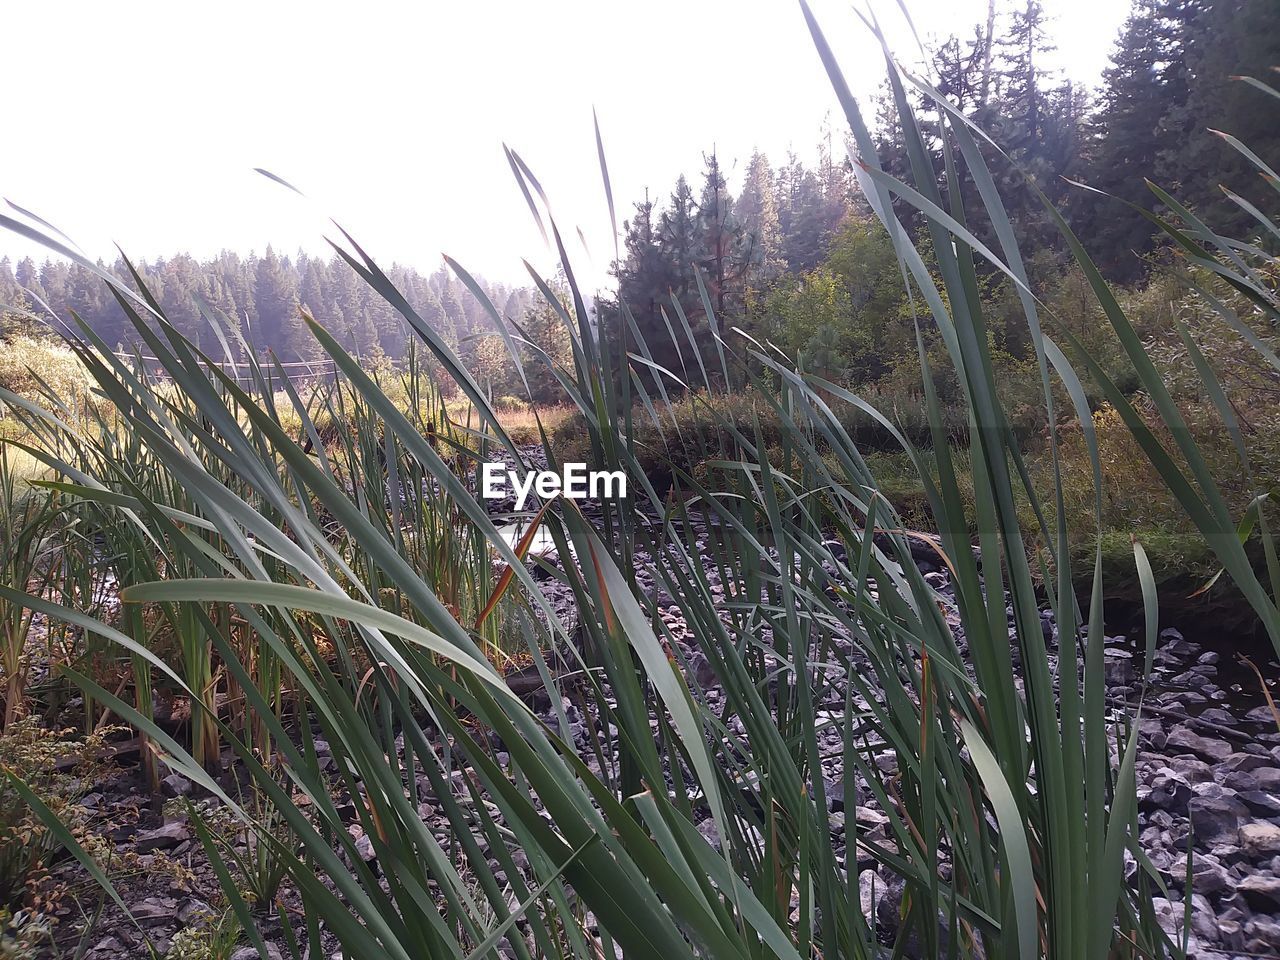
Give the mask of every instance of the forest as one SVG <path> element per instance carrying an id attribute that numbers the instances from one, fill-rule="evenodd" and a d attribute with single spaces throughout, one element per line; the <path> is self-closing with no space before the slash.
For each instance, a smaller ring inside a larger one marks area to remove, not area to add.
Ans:
<path id="1" fill-rule="evenodd" d="M 1062 211 L 1076 234 L 1090 238 L 1093 256 L 1108 279 L 1125 286 L 1142 285 L 1161 260 L 1156 228 L 1136 209 L 1154 200 L 1146 180 L 1174 189 L 1179 200 L 1228 233 L 1256 226 L 1247 205 L 1263 203 L 1269 189 L 1225 139 L 1198 135 L 1221 127 L 1265 157 L 1280 143 L 1262 92 L 1233 81 L 1235 75 L 1264 76 L 1280 58 L 1275 5 L 1201 0 L 1138 0 L 1127 20 L 1099 89 L 1089 90 L 1057 76 L 1043 65 L 1053 48 L 1052 23 L 1036 1 L 996 9 L 971 32 L 934 45 L 926 69 L 937 89 L 991 136 L 1013 163 L 999 184 L 1020 241 L 1037 251 L 1032 267 L 1039 282 L 1050 287 L 1068 271 L 1068 252 L 1024 175 Z M 662 312 L 675 297 L 695 331 L 706 360 L 713 352 L 697 277 L 701 273 L 709 302 L 723 322 L 760 334 L 827 374 L 852 383 L 872 382 L 915 355 L 893 251 L 859 194 L 846 136 L 830 128 L 818 144 L 816 164 L 755 154 L 747 160 L 736 196 L 714 151 L 703 154 L 701 168 L 634 208 L 624 225 L 625 255 L 615 266 L 616 293 L 602 292 L 597 321 L 614 332 L 622 328 L 616 304 L 626 303 L 640 332 L 653 344 L 670 340 Z M 267 247 L 262 255 L 226 252 L 205 263 L 185 255 L 134 264 L 174 325 L 197 342 L 218 322 L 287 362 L 315 358 L 319 348 L 307 333 L 299 308 L 324 323 L 344 347 L 372 362 L 404 359 L 405 321 L 336 256 L 282 255 Z M 387 273 L 418 314 L 461 350 L 502 397 L 519 393 L 492 316 L 444 266 L 427 275 L 394 264 Z M 0 259 L 0 303 L 24 309 L 45 303 L 58 318 L 75 313 L 109 344 L 123 348 L 130 337 L 126 317 L 95 274 L 76 263 Z M 541 299 L 532 287 L 482 283 L 490 303 L 559 359 L 565 356 L 565 338 L 550 317 L 529 318 Z M 874 104 L 876 147 L 886 170 L 899 178 L 909 173 L 909 161 L 887 87 Z M 1013 355 L 1026 358 L 1028 345 L 1012 330 L 997 332 Z M 914 106 L 934 124 L 938 117 L 922 94 Z M 10 313 L 10 336 L 30 324 Z M 103 265 L 129 283 L 125 263 Z M 920 216 L 902 211 L 907 224 L 918 231 Z M 990 241 L 985 224 L 973 223 L 977 237 Z M 555 403 L 551 392 L 534 401 Z"/>
<path id="2" fill-rule="evenodd" d="M 345 229 L 331 256 L 226 250 L 214 258 L 93 261 L 68 249 L 58 228 L 8 203 L 0 227 L 51 250 L 49 259 L 0 260 L 0 960 L 420 960 L 675 960 L 698 957 L 756 960 L 1172 960 L 1275 957 L 1280 938 L 1280 178 L 1280 1 L 1134 0 L 1098 87 L 1084 88 L 1051 69 L 1056 26 L 1039 0 L 990 0 L 972 30 L 911 52 L 891 46 L 876 19 L 842 11 L 887 53 L 877 94 L 855 97 L 825 19 L 802 0 L 793 12 L 836 104 L 810 156 L 723 158 L 711 144 L 675 182 L 615 210 L 608 135 L 594 129 L 601 191 L 620 251 L 606 290 L 584 290 L 562 244 L 556 270 L 518 285 L 484 280 L 461 263 L 380 265 Z M 570 235 L 531 169 L 508 147 L 511 175 L 544 239 Z M 927 23 L 929 0 L 891 11 Z"/>

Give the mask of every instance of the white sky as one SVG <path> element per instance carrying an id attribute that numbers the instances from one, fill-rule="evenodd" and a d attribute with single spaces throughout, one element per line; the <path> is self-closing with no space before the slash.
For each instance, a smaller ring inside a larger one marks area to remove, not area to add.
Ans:
<path id="1" fill-rule="evenodd" d="M 523 255 L 545 270 L 551 263 L 500 149 L 505 140 L 521 154 L 546 187 L 580 273 L 599 282 L 613 254 L 590 113 L 599 112 L 620 224 L 647 187 L 664 197 L 678 173 L 700 174 L 702 151 L 715 145 L 724 164 L 739 173 L 755 147 L 780 162 L 790 147 L 809 160 L 835 101 L 797 5 L 789 0 L 489 0 L 457 3 L 129 2 L 7 3 L 2 74 L 8 102 L 5 144 L 0 149 L 0 195 L 40 214 L 68 233 L 90 256 L 111 259 L 117 242 L 134 258 L 153 258 L 184 250 L 205 257 L 221 249 L 324 252 L 325 217 L 337 217 L 376 258 L 434 270 L 442 251 L 493 280 L 521 281 Z M 1065 76 L 1096 84 L 1129 6 L 1128 0 L 1044 0 Z M 883 71 L 877 48 L 846 0 L 814 0 L 813 5 L 856 93 L 873 93 Z M 925 38 L 962 33 L 985 16 L 986 0 L 907 0 Z M 894 0 L 875 3 L 901 56 L 913 52 Z M 0 229 L 0 257 L 44 253 Z M 266 167 L 304 190 L 305 200 L 251 171 Z M 575 229 L 586 235 L 593 261 L 586 262 Z"/>

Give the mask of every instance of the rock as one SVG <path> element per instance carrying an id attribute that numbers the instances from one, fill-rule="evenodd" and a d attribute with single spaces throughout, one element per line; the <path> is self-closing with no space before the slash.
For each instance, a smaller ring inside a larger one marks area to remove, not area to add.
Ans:
<path id="1" fill-rule="evenodd" d="M 129 906 L 129 912 L 138 923 L 151 923 L 163 920 L 173 919 L 175 915 L 176 901 L 155 897 L 151 897 Z"/>
<path id="2" fill-rule="evenodd" d="M 1251 771 L 1268 765 L 1267 759 L 1254 754 L 1243 752 L 1236 752 L 1227 757 L 1220 765 L 1220 770 L 1225 773 L 1240 771 Z"/>
<path id="3" fill-rule="evenodd" d="M 1259 768 L 1252 771 L 1253 777 L 1258 789 L 1270 792 L 1280 792 L 1280 767 L 1269 766 Z"/>
<path id="4" fill-rule="evenodd" d="M 1174 757 L 1168 761 L 1167 766 L 1185 779 L 1190 784 L 1194 784 L 1214 781 L 1214 769 L 1203 761 L 1190 757 Z"/>
<path id="5" fill-rule="evenodd" d="M 1218 923 L 1221 942 L 1230 950 L 1243 949 L 1244 939 L 1240 922 L 1233 920 L 1228 920 L 1218 917 Z"/>
<path id="6" fill-rule="evenodd" d="M 1239 843 L 1242 849 L 1255 860 L 1280 854 L 1280 826 L 1266 821 L 1253 821 L 1239 826 Z"/>
<path id="7" fill-rule="evenodd" d="M 259 960 L 259 953 L 256 947 L 242 947 L 234 951 L 230 956 L 230 960 Z M 268 960 L 281 960 L 281 954 L 279 949 L 271 942 L 266 942 Z"/>
<path id="8" fill-rule="evenodd" d="M 215 913 L 211 906 L 203 900 L 193 898 L 184 903 L 177 915 L 179 922 L 185 926 L 201 920 L 214 917 Z"/>
<path id="9" fill-rule="evenodd" d="M 832 812 L 842 812 L 845 808 L 846 778 L 842 776 L 838 780 L 827 782 L 825 786 L 828 805 Z"/>
<path id="10" fill-rule="evenodd" d="M 714 668 L 705 656 L 697 653 L 693 663 L 695 680 L 700 688 L 706 689 L 713 686 L 720 687 L 719 679 Z"/>
<path id="11" fill-rule="evenodd" d="M 1238 794 L 1238 798 L 1248 806 L 1251 812 L 1257 816 L 1268 818 L 1280 818 L 1280 797 L 1273 793 L 1258 791 L 1245 791 Z"/>
<path id="12" fill-rule="evenodd" d="M 162 790 L 165 795 L 172 797 L 183 797 L 188 796 L 192 793 L 194 786 L 189 779 L 177 773 L 172 773 L 161 781 Z"/>
<path id="13" fill-rule="evenodd" d="M 1271 876 L 1255 873 L 1246 877 L 1238 883 L 1237 889 L 1248 904 L 1256 909 L 1269 913 L 1280 910 L 1280 877 Z"/>
<path id="14" fill-rule="evenodd" d="M 1165 931 L 1175 943 L 1181 943 L 1183 936 L 1183 925 L 1185 910 L 1183 903 L 1175 903 L 1165 898 L 1155 897 L 1151 902 L 1154 914 L 1161 929 Z M 1199 944 L 1198 939 L 1194 933 L 1188 932 L 1187 937 L 1187 956 L 1193 956 L 1199 954 Z"/>
<path id="15" fill-rule="evenodd" d="M 876 917 L 876 905 L 885 891 L 885 883 L 874 870 L 863 870 L 858 876 L 859 894 L 861 910 L 863 917 Z"/>
<path id="16" fill-rule="evenodd" d="M 139 833 L 133 841 L 133 849 L 138 853 L 146 853 L 174 847 L 190 838 L 190 833 L 186 825 L 181 821 L 176 820 L 168 822 L 156 829 Z"/>
<path id="17" fill-rule="evenodd" d="M 1211 763 L 1220 763 L 1233 753 L 1230 745 L 1223 741 L 1200 736 L 1194 732 L 1185 724 L 1179 724 L 1170 733 L 1164 748 L 1171 752 L 1190 753 Z"/>
<path id="18" fill-rule="evenodd" d="M 1189 801 L 1189 809 L 1191 824 L 1197 839 L 1205 843 L 1213 843 L 1223 841 L 1234 841 L 1238 834 L 1238 822 L 1248 815 L 1248 809 L 1242 802 L 1232 796 L 1213 797 L 1209 796 L 1196 796 Z"/>
<path id="19" fill-rule="evenodd" d="M 1244 949 L 1260 956 L 1271 955 L 1280 940 L 1280 923 L 1266 917 L 1254 917 L 1245 924 L 1244 930 L 1245 936 L 1251 938 L 1245 944 Z"/>
<path id="20" fill-rule="evenodd" d="M 857 806 L 855 809 L 855 817 L 858 824 L 865 829 L 872 829 L 878 826 L 885 826 L 890 822 L 889 817 L 877 810 L 866 806 Z"/>
<path id="21" fill-rule="evenodd" d="M 713 817 L 708 817 L 698 825 L 697 830 L 712 847 L 720 847 L 721 840 L 718 828 Z"/>
<path id="22" fill-rule="evenodd" d="M 1196 852 L 1192 859 L 1192 878 L 1191 885 L 1194 893 L 1216 898 L 1225 891 L 1233 888 L 1233 881 L 1229 872 L 1213 855 Z M 1186 855 L 1182 854 L 1174 862 L 1170 871 L 1173 882 L 1181 886 L 1186 877 Z"/>
<path id="23" fill-rule="evenodd" d="M 1216 916 L 1206 897 L 1198 893 L 1192 893 L 1192 910 L 1191 925 L 1194 935 L 1202 941 L 1209 943 L 1216 943 L 1220 941 L 1221 937 Z"/>
<path id="24" fill-rule="evenodd" d="M 1185 810 L 1192 794 L 1191 786 L 1185 777 L 1168 767 L 1162 767 L 1151 780 L 1148 788 L 1139 788 L 1140 809 Z"/>

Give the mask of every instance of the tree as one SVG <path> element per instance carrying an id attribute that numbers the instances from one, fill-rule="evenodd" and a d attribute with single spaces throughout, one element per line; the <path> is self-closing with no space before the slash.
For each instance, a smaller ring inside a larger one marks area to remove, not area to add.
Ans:
<path id="1" fill-rule="evenodd" d="M 1044 249 L 1058 246 L 1058 234 L 1036 194 L 1024 185 L 1023 176 L 1029 177 L 1055 204 L 1062 204 L 1067 187 L 1061 178 L 1074 156 L 1071 150 L 1051 150 L 1050 143 L 1074 142 L 1077 133 L 1070 126 L 1081 122 L 1076 110 L 1077 102 L 1072 92 L 1054 94 L 1043 61 L 1054 49 L 1048 38 L 1046 18 L 1039 0 L 1025 0 L 1025 5 L 1014 12 L 1004 36 L 997 40 L 1002 88 L 998 104 L 992 105 L 999 118 L 996 138 L 1017 169 L 1007 171 L 1001 163 L 995 166 L 1003 172 L 1001 195 L 1023 243 L 1028 249 Z"/>
<path id="2" fill-rule="evenodd" d="M 685 177 L 680 175 L 670 201 L 670 206 L 660 216 L 659 243 L 668 268 L 668 291 L 688 310 L 692 310 L 696 289 L 694 266 L 698 252 L 698 239 L 697 210 L 692 191 Z"/>
<path id="3" fill-rule="evenodd" d="M 452 285 L 446 285 L 440 293 L 439 301 L 442 309 L 443 319 L 446 329 L 451 329 L 454 342 L 459 342 L 469 335 L 470 331 L 467 326 L 465 313 Z"/>
<path id="4" fill-rule="evenodd" d="M 565 400 L 563 389 L 554 372 L 554 367 L 571 369 L 573 362 L 572 345 L 569 332 L 559 314 L 553 306 L 544 302 L 528 309 L 521 324 L 525 338 L 538 349 L 522 346 L 521 361 L 529 387 L 530 400 L 541 405 L 560 403 Z"/>
<path id="5" fill-rule="evenodd" d="M 741 287 L 751 260 L 750 241 L 734 212 L 732 199 L 715 151 L 704 156 L 705 168 L 703 191 L 697 208 L 698 264 L 718 318 L 728 318 L 730 307 L 736 312 L 741 304 Z"/>
<path id="6" fill-rule="evenodd" d="M 786 266 L 782 256 L 782 238 L 775 184 L 767 157 L 757 150 L 752 156 L 747 168 L 742 193 L 736 204 L 736 211 L 745 234 L 749 239 L 752 282 L 759 285 L 768 285 L 784 271 Z"/>
<path id="7" fill-rule="evenodd" d="M 298 312 L 297 278 L 286 262 L 277 256 L 269 245 L 264 256 L 256 262 L 254 297 L 258 315 L 258 329 L 255 333 L 260 342 L 271 348 L 284 360 L 294 360 L 309 352 L 302 339 L 304 334 Z"/>
<path id="8" fill-rule="evenodd" d="M 1246 75 L 1274 84 L 1274 68 L 1280 65 L 1280 4 L 1272 0 L 1185 0 L 1172 6 L 1169 15 L 1182 30 L 1188 88 L 1184 105 L 1173 107 L 1168 118 L 1170 141 L 1157 174 L 1163 184 L 1178 187 L 1178 195 L 1220 231 L 1230 235 L 1258 228 L 1254 219 L 1220 190 L 1220 183 L 1256 205 L 1265 201 L 1272 188 L 1257 176 L 1251 162 L 1214 132 L 1230 133 L 1273 167 L 1280 161 L 1280 126 L 1276 122 L 1276 101 L 1266 93 L 1235 78 Z"/>
<path id="9" fill-rule="evenodd" d="M 1177 99 L 1186 93 L 1180 81 L 1181 58 L 1180 37 L 1166 14 L 1168 0 L 1136 0 L 1104 74 L 1104 88 L 1099 107 L 1092 120 L 1087 175 L 1090 185 L 1120 200 L 1146 205 L 1151 196 L 1145 181 L 1154 175 L 1162 156 L 1174 145 L 1165 118 L 1180 105 Z M 1091 240 L 1091 251 L 1109 276 L 1123 283 L 1139 278 L 1144 268 L 1138 255 L 1152 250 L 1154 227 L 1141 214 L 1122 203 L 1093 194 L 1082 197 L 1076 223 Z"/>

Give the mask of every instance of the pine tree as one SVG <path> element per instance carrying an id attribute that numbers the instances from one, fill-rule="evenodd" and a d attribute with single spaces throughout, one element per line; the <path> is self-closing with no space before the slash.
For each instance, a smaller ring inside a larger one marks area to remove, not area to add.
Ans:
<path id="1" fill-rule="evenodd" d="M 785 269 L 785 262 L 782 258 L 782 239 L 775 183 L 767 157 L 758 151 L 753 154 L 747 168 L 742 193 L 736 204 L 736 210 L 750 245 L 751 281 L 754 285 L 765 286 L 778 277 Z"/>
<path id="2" fill-rule="evenodd" d="M 527 311 L 522 317 L 521 324 L 529 342 L 536 345 L 538 350 L 522 347 L 522 362 L 532 401 L 537 404 L 548 405 L 564 401 L 563 389 L 552 367 L 566 369 L 572 366 L 573 356 L 570 335 L 557 311 L 549 304 L 544 303 Z"/>
<path id="3" fill-rule="evenodd" d="M 1136 0 L 1104 75 L 1104 88 L 1099 108 L 1093 119 L 1087 168 L 1089 185 L 1119 199 L 1111 200 L 1093 194 L 1082 197 L 1076 224 L 1090 240 L 1090 251 L 1110 277 L 1125 283 L 1140 277 L 1144 266 L 1138 256 L 1152 249 L 1154 228 L 1146 219 L 1119 200 L 1146 205 L 1151 197 L 1145 180 L 1154 176 L 1161 158 L 1173 145 L 1164 118 L 1179 105 L 1178 71 L 1181 63 L 1180 39 L 1166 14 L 1167 0 Z"/>
<path id="4" fill-rule="evenodd" d="M 717 316 L 727 319 L 729 309 L 738 307 L 741 302 L 741 285 L 751 258 L 748 238 L 734 213 L 733 199 L 721 170 L 715 151 L 703 157 L 706 165 L 702 194 L 697 209 L 698 264 Z"/>
<path id="5" fill-rule="evenodd" d="M 1016 171 L 997 163 L 1003 182 L 1001 192 L 1011 219 L 1028 249 L 1047 250 L 1059 247 L 1059 235 L 1034 192 L 1026 187 L 1023 178 L 1028 176 L 1055 204 L 1062 205 L 1068 187 L 1062 178 L 1074 161 L 1074 147 L 1083 118 L 1078 109 L 1078 99 L 1073 90 L 1051 87 L 1044 57 L 1055 49 L 1048 40 L 1047 19 L 1039 0 L 1025 0 L 1025 5 L 1014 12 L 1004 36 L 995 42 L 1000 61 L 1001 96 L 990 108 L 1000 116 L 995 137 L 1014 163 Z"/>
<path id="6" fill-rule="evenodd" d="M 665 364 L 675 353 L 661 312 L 669 307 L 673 280 L 672 266 L 662 245 L 660 235 L 654 224 L 654 206 L 646 192 L 645 201 L 636 204 L 634 217 L 624 223 L 624 258 L 614 266 L 614 273 L 618 281 L 618 304 L 608 305 L 602 318 L 607 335 L 618 348 L 612 351 L 617 356 L 623 356 L 622 344 L 630 342 L 631 338 L 623 335 L 624 307 L 629 311 L 637 327 L 657 362 Z"/>
<path id="7" fill-rule="evenodd" d="M 1248 160 L 1212 131 L 1221 131 L 1237 138 L 1273 167 L 1280 162 L 1280 130 L 1274 98 L 1234 78 L 1247 75 L 1274 84 L 1274 68 L 1280 65 L 1280 4 L 1273 0 L 1184 0 L 1171 12 L 1183 31 L 1188 89 L 1185 106 L 1172 112 L 1169 121 L 1172 137 L 1159 171 L 1160 182 L 1177 187 L 1179 198 L 1194 207 L 1215 229 L 1230 234 L 1258 228 L 1254 220 L 1220 191 L 1220 183 L 1257 205 L 1275 196 Z"/>
<path id="8" fill-rule="evenodd" d="M 687 310 L 693 309 L 696 293 L 694 268 L 699 251 L 697 216 L 697 210 L 692 191 L 685 177 L 680 175 L 670 201 L 670 206 L 662 213 L 659 223 L 659 244 L 669 269 L 668 290 Z"/>
<path id="9" fill-rule="evenodd" d="M 307 352 L 298 317 L 297 277 L 268 245 L 264 257 L 256 262 L 254 298 L 258 314 L 258 329 L 255 334 L 258 341 L 275 351 L 282 360 L 292 360 Z"/>
<path id="10" fill-rule="evenodd" d="M 452 285 L 446 285 L 439 296 L 440 303 L 446 328 L 451 329 L 455 342 L 460 342 L 473 332 L 468 328 L 465 313 Z"/>

